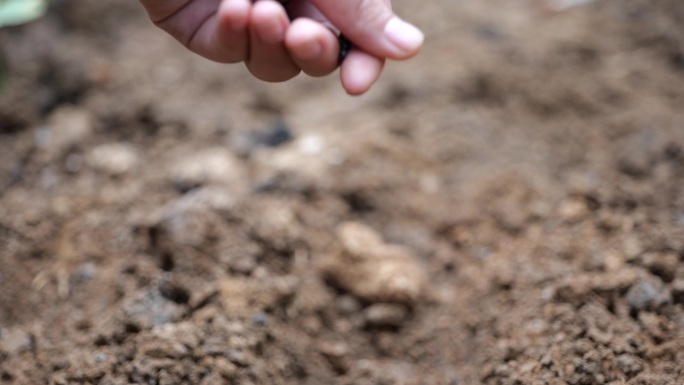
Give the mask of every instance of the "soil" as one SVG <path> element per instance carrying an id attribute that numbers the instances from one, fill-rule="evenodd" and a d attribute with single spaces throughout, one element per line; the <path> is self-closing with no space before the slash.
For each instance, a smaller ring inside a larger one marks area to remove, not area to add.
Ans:
<path id="1" fill-rule="evenodd" d="M 397 12 L 421 26 L 428 35 L 423 53 L 411 61 L 391 64 L 370 94 L 356 99 L 345 95 L 334 77 L 268 84 L 253 80 L 242 65 L 222 66 L 193 56 L 150 24 L 137 1 L 60 0 L 41 21 L 0 31 L 0 46 L 7 74 L 0 97 L 0 384 L 681 384 L 684 378 L 684 5 L 678 0 L 598 0 L 567 7 L 572 2 L 529 0 L 394 2 Z"/>

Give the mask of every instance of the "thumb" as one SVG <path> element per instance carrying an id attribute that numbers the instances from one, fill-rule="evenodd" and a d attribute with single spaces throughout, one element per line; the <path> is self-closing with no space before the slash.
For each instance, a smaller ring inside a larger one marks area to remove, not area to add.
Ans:
<path id="1" fill-rule="evenodd" d="M 324 16 L 348 38 L 367 53 L 380 57 L 398 60 L 408 59 L 416 54 L 422 45 L 424 37 L 421 31 L 414 26 L 401 19 L 393 13 L 388 3 L 383 0 L 311 0 Z"/>

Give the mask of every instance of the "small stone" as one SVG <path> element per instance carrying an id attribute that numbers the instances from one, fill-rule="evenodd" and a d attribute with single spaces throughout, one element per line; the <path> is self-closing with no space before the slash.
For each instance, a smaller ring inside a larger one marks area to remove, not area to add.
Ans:
<path id="1" fill-rule="evenodd" d="M 141 333 L 138 343 L 140 353 L 146 356 L 154 358 L 177 358 L 184 357 L 192 353 L 200 344 L 200 339 L 194 326 L 188 322 L 179 322 L 181 323 L 167 324 L 156 326 L 150 331 Z"/>
<path id="2" fill-rule="evenodd" d="M 317 135 L 308 135 L 303 137 L 297 141 L 297 148 L 302 154 L 307 155 L 313 156 L 318 154 L 322 152 L 325 147 L 325 142 L 323 138 Z"/>
<path id="3" fill-rule="evenodd" d="M 361 305 L 358 300 L 351 296 L 347 295 L 343 295 L 338 298 L 337 303 L 338 311 L 342 314 L 353 314 L 361 312 Z"/>
<path id="4" fill-rule="evenodd" d="M 9 329 L 11 330 L 4 329 L 0 335 L 0 357 L 3 351 L 8 353 L 11 355 L 16 356 L 24 352 L 32 351 L 33 345 L 32 339 L 30 334 L 20 329 Z"/>
<path id="5" fill-rule="evenodd" d="M 140 219 L 141 224 L 155 228 L 159 234 L 175 243 L 198 247 L 203 244 L 211 237 L 219 219 L 216 213 L 233 209 L 235 202 L 234 195 L 216 186 L 199 188 L 185 194 L 178 199 L 173 200 L 146 216 Z"/>
<path id="6" fill-rule="evenodd" d="M 652 156 L 649 152 L 650 149 L 646 142 L 650 142 L 650 139 L 644 135 L 640 135 L 627 142 L 629 143 L 621 150 L 618 159 L 618 169 L 625 174 L 636 178 L 645 176 L 650 172 L 654 162 Z"/>
<path id="7" fill-rule="evenodd" d="M 546 331 L 548 326 L 546 322 L 542 319 L 535 319 L 528 322 L 523 326 L 525 330 L 529 335 L 533 335 L 537 336 L 541 335 Z"/>
<path id="8" fill-rule="evenodd" d="M 657 310 L 656 309 L 668 303 L 671 303 L 672 299 L 670 291 L 663 283 L 663 282 L 653 277 L 643 277 L 631 287 L 627 293 L 626 298 L 628 304 L 633 312 Z"/>
<path id="9" fill-rule="evenodd" d="M 396 245 L 386 244 L 378 233 L 369 227 L 359 223 L 345 223 L 339 227 L 337 234 L 338 239 L 343 247 L 343 251 L 334 257 L 328 259 L 323 267 L 324 272 L 331 281 L 363 301 L 401 303 L 408 305 L 414 304 L 422 294 L 426 281 L 426 275 L 422 267 L 411 253 L 406 248 Z"/>
<path id="10" fill-rule="evenodd" d="M 345 152 L 331 145 L 331 141 L 326 138 L 316 134 L 317 135 L 305 135 L 285 145 L 268 152 L 258 153 L 254 160 L 258 168 L 269 173 L 286 174 L 290 180 L 286 183 L 301 189 L 300 183 L 308 183 L 314 179 L 320 181 L 320 178 L 330 178 L 330 167 L 342 164 L 346 158 Z"/>
<path id="11" fill-rule="evenodd" d="M 270 125 L 259 130 L 255 130 L 244 133 L 240 133 L 235 139 L 236 149 L 239 153 L 247 155 L 262 147 L 273 148 L 286 144 L 294 139 L 294 135 L 291 129 L 285 121 L 279 120 Z"/>
<path id="12" fill-rule="evenodd" d="M 263 313 L 264 312 L 260 312 L 252 316 L 252 322 L 256 325 L 262 326 L 266 324 L 268 318 L 267 314 Z"/>
<path id="13" fill-rule="evenodd" d="M 250 365 L 250 361 L 246 354 L 243 351 L 235 349 L 228 349 L 225 354 L 225 356 L 230 362 L 239 367 L 246 367 Z"/>
<path id="14" fill-rule="evenodd" d="M 211 183 L 230 184 L 230 183 L 244 180 L 244 171 L 239 161 L 231 152 L 226 149 L 220 148 L 212 148 L 180 158 L 172 167 L 170 172 L 173 183 L 179 191 L 184 193 L 206 183 Z"/>
<path id="15" fill-rule="evenodd" d="M 618 369 L 627 375 L 627 376 L 632 377 L 636 375 L 644 370 L 644 365 L 642 361 L 636 356 L 628 354 L 623 354 L 617 357 L 617 363 Z"/>
<path id="16" fill-rule="evenodd" d="M 624 267 L 625 262 L 621 254 L 612 250 L 605 253 L 603 260 L 603 266 L 606 272 L 614 272 L 618 271 Z"/>
<path id="17" fill-rule="evenodd" d="M 256 134 L 255 138 L 258 143 L 267 147 L 277 147 L 293 140 L 294 136 L 290 128 L 285 121 L 279 120 L 263 131 Z"/>
<path id="18" fill-rule="evenodd" d="M 641 242 L 638 237 L 634 236 L 630 236 L 624 240 L 622 245 L 625 256 L 626 261 L 632 261 L 638 257 L 644 252 L 644 248 Z"/>
<path id="19" fill-rule="evenodd" d="M 562 202 L 559 208 L 559 214 L 564 221 L 571 222 L 576 222 L 581 220 L 586 217 L 589 212 L 588 208 L 585 202 L 581 199 L 577 198 L 573 198 Z"/>
<path id="20" fill-rule="evenodd" d="M 114 143 L 101 145 L 93 149 L 89 154 L 87 158 L 87 163 L 96 170 L 112 176 L 119 176 L 131 172 L 138 163 L 139 159 L 137 152 L 131 145 L 123 143 Z"/>
<path id="21" fill-rule="evenodd" d="M 157 287 L 142 293 L 125 301 L 123 305 L 123 310 L 128 322 L 142 329 L 146 329 L 178 320 L 183 314 L 184 307 L 166 299 Z"/>
<path id="22" fill-rule="evenodd" d="M 175 359 L 183 357 L 189 354 L 189 351 L 182 344 L 174 343 L 167 341 L 155 341 L 151 342 L 146 342 L 140 349 L 140 353 L 144 356 L 152 358 L 168 358 Z"/>
<path id="23" fill-rule="evenodd" d="M 401 325 L 407 317 L 408 312 L 405 306 L 397 304 L 378 303 L 370 306 L 364 310 L 364 315 L 366 323 L 370 326 L 383 327 L 397 327 Z"/>
<path id="24" fill-rule="evenodd" d="M 349 350 L 346 344 L 342 343 L 333 343 L 329 342 L 327 343 L 323 343 L 319 346 L 319 350 L 321 353 L 328 361 L 335 371 L 339 374 L 343 374 L 349 371 L 351 365 L 349 357 Z"/>
<path id="25" fill-rule="evenodd" d="M 36 132 L 36 142 L 38 146 L 46 148 L 57 153 L 64 151 L 73 146 L 85 141 L 87 137 L 91 135 L 93 131 L 93 124 L 94 118 L 87 110 L 75 107 L 68 106 L 58 108 L 49 116 L 47 125 Z"/>
<path id="26" fill-rule="evenodd" d="M 245 255 L 239 257 L 232 260 L 228 263 L 230 270 L 233 272 L 241 274 L 248 276 L 257 268 L 258 264 L 254 255 Z"/>
<path id="27" fill-rule="evenodd" d="M 219 374 L 226 379 L 230 379 L 237 373 L 238 367 L 228 359 L 224 357 L 217 357 L 214 362 L 214 366 L 216 370 Z"/>

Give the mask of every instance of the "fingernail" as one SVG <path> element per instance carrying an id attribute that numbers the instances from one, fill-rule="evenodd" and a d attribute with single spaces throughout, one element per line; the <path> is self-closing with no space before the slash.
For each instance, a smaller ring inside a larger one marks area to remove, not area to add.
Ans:
<path id="1" fill-rule="evenodd" d="M 257 32 L 262 41 L 268 44 L 273 44 L 282 43 L 284 36 L 284 30 L 281 23 L 276 20 L 270 20 L 269 22 L 264 24 L 257 27 Z"/>
<path id="2" fill-rule="evenodd" d="M 419 49 L 422 44 L 424 39 L 424 35 L 419 29 L 395 16 L 387 22 L 384 32 L 386 38 L 403 54 L 413 54 Z"/>
<path id="3" fill-rule="evenodd" d="M 247 27 L 249 19 L 249 14 L 251 3 L 247 0 L 231 0 L 222 2 L 219 11 L 219 19 L 225 21 L 231 30 L 235 32 L 243 32 Z"/>

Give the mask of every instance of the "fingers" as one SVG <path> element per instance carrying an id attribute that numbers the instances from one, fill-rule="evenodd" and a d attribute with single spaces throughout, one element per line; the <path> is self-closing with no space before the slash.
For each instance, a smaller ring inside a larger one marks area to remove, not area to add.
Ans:
<path id="1" fill-rule="evenodd" d="M 307 18 L 299 18 L 292 23 L 286 34 L 285 44 L 295 64 L 307 74 L 316 77 L 328 75 L 337 68 L 339 45 L 337 38 L 331 31 L 320 23 Z"/>
<path id="2" fill-rule="evenodd" d="M 312 76 L 321 76 L 329 74 L 337 67 L 340 47 L 336 36 L 337 28 L 308 0 L 289 0 L 287 7 L 290 16 L 297 19 L 292 24 L 286 36 L 286 45 L 295 63 L 301 67 L 304 72 Z M 340 68 L 340 79 L 345 90 L 352 95 L 359 95 L 365 93 L 378 79 L 382 71 L 385 60 L 366 52 L 362 49 L 354 48 L 347 56 Z M 336 30 L 335 34 L 330 30 Z"/>
<path id="3" fill-rule="evenodd" d="M 311 76 L 324 76 L 335 70 L 338 63 L 339 44 L 336 37 L 330 30 L 319 23 L 309 19 L 302 18 L 294 21 L 286 34 L 286 45 L 294 61 L 303 71 Z M 354 47 L 349 53 L 340 68 L 340 79 L 343 87 L 350 95 L 359 95 L 365 93 L 377 80 L 382 72 L 385 60 L 374 56 Z"/>
<path id="4" fill-rule="evenodd" d="M 341 32 L 365 51 L 375 56 L 398 60 L 408 59 L 416 54 L 422 46 L 424 37 L 421 31 L 414 26 L 394 15 L 389 4 L 386 0 L 311 0 L 321 13 L 327 17 L 333 25 L 339 28 Z"/>
<path id="5" fill-rule="evenodd" d="M 352 48 L 340 68 L 340 78 L 342 85 L 346 92 L 352 95 L 359 95 L 365 93 L 378 79 L 383 69 L 384 65 L 385 59 L 374 56 L 356 48 Z"/>
<path id="6" fill-rule="evenodd" d="M 169 4 L 183 5 L 178 9 L 167 9 L 167 5 L 160 0 L 148 0 L 147 4 L 154 3 L 157 7 L 149 10 L 151 17 L 165 15 L 159 11 L 174 11 L 169 15 L 154 22 L 163 29 L 192 51 L 210 60 L 225 63 L 233 63 L 245 60 L 247 56 L 248 38 L 247 27 L 251 5 L 250 0 L 192 0 L 182 4 L 178 1 L 168 1 Z"/>
<path id="7" fill-rule="evenodd" d="M 288 80 L 299 74 L 300 70 L 290 57 L 284 43 L 286 31 L 289 26 L 289 20 L 282 5 L 274 0 L 260 0 L 253 4 L 250 15 L 249 36 L 250 42 L 249 57 L 246 62 L 247 67 L 254 76 L 264 81 L 277 82 Z"/>
<path id="8" fill-rule="evenodd" d="M 416 28 L 398 19 L 391 11 L 388 0 L 289 0 L 288 10 L 293 18 L 301 17 L 291 24 L 282 5 L 274 0 L 259 0 L 253 4 L 248 0 L 141 0 L 157 25 L 164 29 L 193 51 L 209 59 L 226 63 L 245 61 L 249 70 L 255 77 L 267 81 L 285 81 L 297 75 L 302 70 L 312 76 L 323 76 L 335 71 L 339 47 L 336 35 L 338 29 L 357 44 L 342 65 L 340 72 L 342 85 L 348 93 L 355 95 L 363 93 L 378 79 L 384 64 L 384 58 L 405 59 L 415 54 L 422 44 L 423 36 Z"/>
<path id="9" fill-rule="evenodd" d="M 215 61 L 227 63 L 235 63 L 243 61 L 247 59 L 249 46 L 248 41 L 248 25 L 251 8 L 251 2 L 248 0 L 224 0 L 220 5 L 217 13 L 215 26 L 207 26 L 208 29 L 213 30 L 208 47 L 208 51 L 206 55 L 212 55 Z M 201 35 L 197 37 L 201 40 Z"/>

